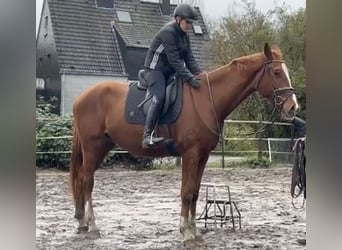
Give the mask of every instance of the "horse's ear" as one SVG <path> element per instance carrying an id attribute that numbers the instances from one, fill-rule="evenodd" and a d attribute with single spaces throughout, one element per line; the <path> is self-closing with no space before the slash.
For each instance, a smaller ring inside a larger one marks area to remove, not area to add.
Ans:
<path id="1" fill-rule="evenodd" d="M 267 59 L 268 58 L 270 60 L 272 60 L 272 54 L 271 49 L 268 43 L 266 42 L 264 46 L 264 53 Z"/>

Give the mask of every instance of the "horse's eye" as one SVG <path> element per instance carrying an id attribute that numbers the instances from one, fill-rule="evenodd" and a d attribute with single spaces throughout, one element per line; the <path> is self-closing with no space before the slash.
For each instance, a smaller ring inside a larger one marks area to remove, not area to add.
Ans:
<path id="1" fill-rule="evenodd" d="M 274 74 L 277 78 L 281 76 L 281 72 L 279 71 L 274 71 Z"/>

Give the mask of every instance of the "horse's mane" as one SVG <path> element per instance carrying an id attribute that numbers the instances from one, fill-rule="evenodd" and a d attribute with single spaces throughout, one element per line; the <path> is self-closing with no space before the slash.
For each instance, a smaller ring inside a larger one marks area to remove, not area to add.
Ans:
<path id="1" fill-rule="evenodd" d="M 235 58 L 229 63 L 216 69 L 217 70 L 213 70 L 213 72 L 222 70 L 223 69 L 227 69 L 232 67 L 236 67 L 237 70 L 240 74 L 245 72 L 246 69 L 249 64 L 258 61 L 263 54 L 264 56 L 263 52 L 259 52 L 261 53 L 250 54 L 252 55 L 247 55 L 236 58 Z M 282 53 L 279 47 L 277 46 L 272 46 L 272 54 L 274 58 L 281 60 L 282 58 Z"/>

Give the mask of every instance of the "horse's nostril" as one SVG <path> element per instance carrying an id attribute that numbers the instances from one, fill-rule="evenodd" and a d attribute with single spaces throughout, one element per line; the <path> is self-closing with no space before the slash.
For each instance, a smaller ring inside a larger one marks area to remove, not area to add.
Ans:
<path id="1" fill-rule="evenodd" d="M 294 104 L 289 111 L 288 114 L 291 116 L 295 116 L 297 112 L 297 110 Z"/>
<path id="2" fill-rule="evenodd" d="M 287 116 L 290 117 L 291 117 L 295 116 L 296 112 L 295 106 L 293 105 L 287 112 Z"/>
<path id="3" fill-rule="evenodd" d="M 290 115 L 294 115 L 295 114 L 295 110 L 296 109 L 292 108 L 290 110 Z"/>

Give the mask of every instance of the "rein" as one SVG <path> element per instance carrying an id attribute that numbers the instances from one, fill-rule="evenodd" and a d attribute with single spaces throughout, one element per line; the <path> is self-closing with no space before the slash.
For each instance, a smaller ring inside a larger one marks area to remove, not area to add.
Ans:
<path id="1" fill-rule="evenodd" d="M 212 111 L 213 111 L 216 123 L 217 129 L 218 132 L 214 131 L 216 132 L 214 134 L 219 136 L 220 137 L 221 135 L 221 139 L 223 137 L 222 134 L 221 128 L 217 117 L 217 113 L 216 111 L 214 102 L 212 92 L 211 86 L 209 80 L 209 73 L 206 73 L 207 83 L 209 94 L 211 105 Z"/>
<path id="2" fill-rule="evenodd" d="M 261 133 L 265 131 L 267 125 L 263 125 L 263 126 L 256 131 L 256 132 L 241 134 L 243 136 L 250 136 L 255 135 Z M 274 114 L 276 114 L 275 110 L 276 112 L 276 107 L 274 107 L 272 111 L 270 116 L 269 116 L 267 120 L 270 122 L 271 121 L 270 127 L 271 126 L 272 126 L 276 120 L 276 115 Z M 271 120 L 272 118 L 272 122 Z"/>
<path id="3" fill-rule="evenodd" d="M 295 154 L 295 160 L 294 165 L 292 171 L 291 190 L 292 204 L 295 209 L 299 210 L 303 208 L 305 203 L 306 197 L 306 172 L 304 159 L 305 137 L 298 139 L 293 147 L 293 150 Z M 294 200 L 299 197 L 302 193 L 304 191 L 304 195 L 302 204 L 299 208 L 295 205 Z M 298 190 L 297 192 L 295 191 Z"/>
<path id="4" fill-rule="evenodd" d="M 220 139 L 223 138 L 221 129 L 219 123 L 215 106 L 213 98 L 211 86 L 209 80 L 209 73 L 206 73 L 209 96 L 211 106 L 214 116 L 216 124 L 217 129 L 216 131 L 214 130 L 209 126 L 206 123 L 202 118 L 197 109 L 195 107 L 195 110 L 197 114 L 203 123 L 212 133 L 220 138 Z M 192 100 L 193 104 L 194 102 L 193 95 L 190 87 L 190 93 Z"/>

